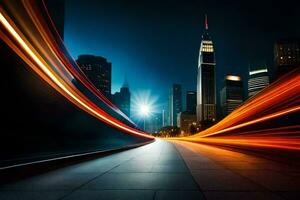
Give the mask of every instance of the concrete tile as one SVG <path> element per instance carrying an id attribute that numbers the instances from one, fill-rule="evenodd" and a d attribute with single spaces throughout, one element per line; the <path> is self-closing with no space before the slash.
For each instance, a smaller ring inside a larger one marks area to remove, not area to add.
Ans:
<path id="1" fill-rule="evenodd" d="M 179 154 L 165 155 L 161 154 L 159 158 L 159 161 L 165 160 L 166 161 L 181 160 L 182 160 L 182 158 Z"/>
<path id="2" fill-rule="evenodd" d="M 184 160 L 187 162 L 215 162 L 210 159 L 206 157 L 200 156 L 186 157 L 183 156 Z"/>
<path id="3" fill-rule="evenodd" d="M 204 192 L 205 196 L 207 200 L 283 200 L 283 199 L 276 195 L 268 192 L 219 192 L 213 191 L 211 192 Z"/>
<path id="4" fill-rule="evenodd" d="M 222 156 L 219 154 L 215 155 L 211 155 L 208 157 L 214 161 L 220 161 L 218 162 L 227 161 L 233 161 L 231 162 L 236 161 L 241 161 L 241 160 L 235 157 L 229 156 Z"/>
<path id="5" fill-rule="evenodd" d="M 152 172 L 157 172 L 174 173 L 190 173 L 189 169 L 184 165 L 186 164 L 171 165 L 173 164 L 157 164 L 159 165 L 154 165 L 151 171 Z"/>
<path id="6" fill-rule="evenodd" d="M 289 200 L 296 200 L 300 199 L 300 188 L 299 191 L 291 192 L 279 192 L 278 194 L 284 198 L 284 199 Z"/>
<path id="7" fill-rule="evenodd" d="M 261 191 L 264 189 L 259 186 L 254 184 L 245 178 L 234 173 L 228 170 L 197 170 L 196 172 L 192 172 L 192 174 L 198 184 L 203 191 L 215 190 L 216 191 Z"/>
<path id="8" fill-rule="evenodd" d="M 88 184 L 83 188 L 88 189 L 152 189 L 150 190 L 157 189 L 166 189 L 177 190 L 175 189 L 184 190 L 188 190 L 197 189 L 197 186 L 194 181 L 190 174 L 185 174 L 181 173 L 181 174 L 176 173 L 172 174 L 166 173 L 108 173 L 94 180 Z"/>
<path id="9" fill-rule="evenodd" d="M 200 154 L 190 151 L 179 150 L 179 153 L 185 158 L 201 157 L 198 155 Z"/>
<path id="10" fill-rule="evenodd" d="M 256 170 L 266 170 L 281 171 L 286 172 L 295 169 L 289 166 L 277 163 L 271 162 L 257 162 L 239 161 L 232 162 L 228 161 L 224 161 L 226 162 L 218 162 L 221 164 L 231 169 L 235 169 Z"/>
<path id="11" fill-rule="evenodd" d="M 56 200 L 61 198 L 67 194 L 71 192 L 69 191 L 19 191 L 13 190 L 15 191 L 0 191 L 0 199 L 3 200 L 42 200 L 40 199 L 47 200 Z"/>
<path id="12" fill-rule="evenodd" d="M 224 167 L 213 162 L 205 162 L 191 161 L 187 161 L 186 163 L 189 168 L 191 171 L 196 170 L 202 170 L 213 169 L 218 170 L 216 169 L 223 170 L 225 169 Z"/>
<path id="13" fill-rule="evenodd" d="M 48 173 L 43 175 L 35 177 L 30 178 L 13 183 L 1 186 L 0 190 L 26 190 L 30 191 L 51 190 L 67 190 L 76 188 L 87 182 L 97 176 L 94 174 L 84 174 L 76 175 L 72 174 L 54 173 Z"/>
<path id="14" fill-rule="evenodd" d="M 295 179 L 292 178 L 274 171 L 266 170 L 236 170 L 236 172 L 250 179 L 254 182 L 258 184 L 262 185 L 270 190 L 275 191 L 299 191 L 300 185 L 300 180 L 295 178 Z"/>
<path id="15" fill-rule="evenodd" d="M 139 162 L 152 161 L 150 162 L 154 161 L 156 161 L 160 158 L 159 157 L 158 155 L 152 156 L 154 155 L 144 155 L 142 156 L 138 156 L 130 161 L 134 161 Z"/>
<path id="16" fill-rule="evenodd" d="M 152 200 L 154 196 L 154 191 L 140 190 L 103 190 L 99 191 L 87 190 L 79 190 L 74 192 L 70 195 L 63 199 L 66 200 L 80 200 L 84 199 L 91 200 L 140 200 Z"/>
<path id="17" fill-rule="evenodd" d="M 249 170 L 281 170 L 282 168 L 281 166 L 267 163 L 253 163 L 245 161 L 236 161 L 234 162 L 227 161 L 223 162 L 219 162 L 219 164 L 223 165 L 228 168 L 231 169 L 239 169 L 244 170 L 242 169 Z"/>
<path id="18" fill-rule="evenodd" d="M 205 199 L 203 195 L 200 191 L 158 191 L 155 196 L 155 200 L 203 200 Z"/>
<path id="19" fill-rule="evenodd" d="M 110 164 L 91 164 L 85 163 L 87 164 L 84 164 L 68 167 L 58 171 L 62 173 L 78 174 L 82 174 L 93 173 L 100 174 L 110 170 L 116 166 L 117 164 L 112 163 Z"/>
<path id="20" fill-rule="evenodd" d="M 173 166 L 178 165 L 183 165 L 186 163 L 182 160 L 160 160 L 158 161 L 154 164 L 162 165 L 166 165 L 164 164 L 171 165 L 175 165 Z"/>
<path id="21" fill-rule="evenodd" d="M 150 172 L 152 167 L 153 163 L 149 164 L 148 163 L 136 162 L 132 162 L 128 163 L 122 164 L 121 165 L 111 170 L 110 172 L 117 172 L 124 173 L 137 172 L 135 173 L 144 172 Z"/>

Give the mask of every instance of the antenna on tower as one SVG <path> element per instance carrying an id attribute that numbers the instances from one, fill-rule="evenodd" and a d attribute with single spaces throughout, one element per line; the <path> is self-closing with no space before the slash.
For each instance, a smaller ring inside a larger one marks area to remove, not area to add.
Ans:
<path id="1" fill-rule="evenodd" d="M 205 29 L 208 30 L 208 23 L 207 14 L 205 14 Z"/>

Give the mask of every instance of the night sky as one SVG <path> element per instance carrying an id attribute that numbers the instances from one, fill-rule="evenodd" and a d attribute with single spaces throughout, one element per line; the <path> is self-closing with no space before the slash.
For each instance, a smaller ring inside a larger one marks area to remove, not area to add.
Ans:
<path id="1" fill-rule="evenodd" d="M 108 1 L 90 0 L 66 0 L 65 33 L 65 42 L 71 53 L 76 59 L 78 54 L 92 54 L 106 57 L 112 64 L 112 92 L 118 90 L 123 83 L 126 75 L 128 80 L 132 93 L 143 90 L 150 91 L 152 95 L 158 97 L 161 104 L 166 103 L 169 89 L 173 83 L 182 83 L 184 90 L 196 90 L 196 85 L 198 54 L 202 34 L 204 27 L 204 14 L 208 15 L 209 28 L 215 47 L 216 54 L 217 94 L 219 104 L 219 92 L 226 74 L 242 75 L 245 88 L 249 63 L 253 66 L 262 65 L 273 66 L 273 45 L 276 39 L 300 37 L 300 18 L 299 5 L 292 1 L 281 1 L 277 4 L 273 1 L 261 1 L 253 0 L 246 3 L 242 1 L 206 1 L 202 0 L 196 1 L 142 1 L 112 0 Z"/>

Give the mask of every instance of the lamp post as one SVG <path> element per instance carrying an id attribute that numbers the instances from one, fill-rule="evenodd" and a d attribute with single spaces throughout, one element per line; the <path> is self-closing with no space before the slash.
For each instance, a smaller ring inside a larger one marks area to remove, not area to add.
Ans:
<path id="1" fill-rule="evenodd" d="M 150 111 L 150 106 L 145 104 L 141 104 L 140 107 L 139 112 L 140 110 L 140 114 L 143 118 L 143 122 L 144 130 L 145 131 L 146 126 L 145 122 L 146 123 L 145 121 L 147 116 L 150 114 L 151 110 Z"/>

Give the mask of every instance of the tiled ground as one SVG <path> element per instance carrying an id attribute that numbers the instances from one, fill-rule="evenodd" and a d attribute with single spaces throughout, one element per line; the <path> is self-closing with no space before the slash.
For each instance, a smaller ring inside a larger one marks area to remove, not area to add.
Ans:
<path id="1" fill-rule="evenodd" d="M 300 169 L 296 167 L 290 166 L 254 156 L 206 145 L 183 142 L 174 142 L 177 148 L 183 157 L 193 176 L 203 192 L 206 199 L 210 200 L 227 199 L 258 200 L 279 199 L 299 199 L 300 195 L 300 179 L 294 174 L 299 174 Z"/>
<path id="2" fill-rule="evenodd" d="M 28 199 L 33 200 L 37 199 L 50 200 L 77 200 L 81 199 L 94 200 L 114 200 L 118 199 L 143 200 L 154 199 L 165 200 L 169 199 L 173 200 L 230 199 L 252 200 L 259 199 L 299 199 L 300 192 L 300 169 L 244 154 L 209 146 L 184 142 L 178 142 L 174 143 L 158 140 L 152 144 L 92 160 L 83 162 L 13 183 L 0 186 L 0 200 Z"/>
<path id="3" fill-rule="evenodd" d="M 89 161 L 84 162 L 57 170 L 8 185 L 0 186 L 0 200 L 28 199 L 32 200 L 39 199 L 48 200 L 57 199 L 76 200 L 82 199 L 93 200 L 128 199 L 133 200 L 172 199 L 176 200 L 191 199 L 199 200 L 204 199 L 204 197 L 186 165 L 179 153 L 173 144 L 159 140 L 155 142 L 145 146 Z"/>

